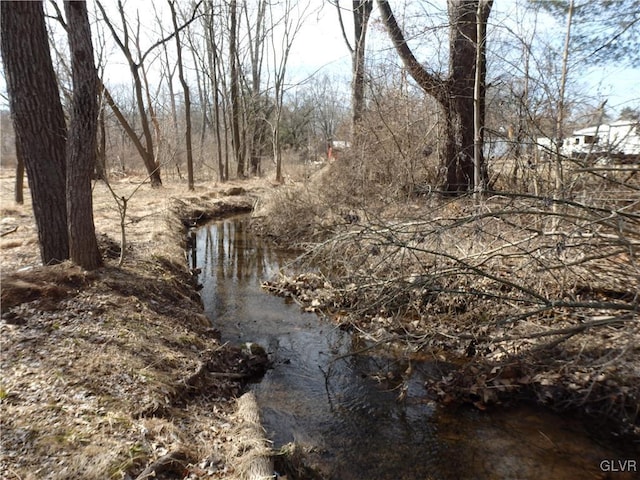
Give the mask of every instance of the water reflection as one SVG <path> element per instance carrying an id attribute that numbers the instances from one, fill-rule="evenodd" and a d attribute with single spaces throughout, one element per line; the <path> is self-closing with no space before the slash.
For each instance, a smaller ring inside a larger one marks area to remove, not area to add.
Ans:
<path id="1" fill-rule="evenodd" d="M 487 414 L 468 409 L 439 410 L 425 400 L 424 379 L 439 374 L 437 365 L 426 363 L 414 365 L 406 401 L 398 402 L 394 383 L 377 382 L 370 373 L 404 368 L 390 352 L 348 356 L 334 362 L 336 356 L 362 349 L 357 337 L 346 334 L 311 314 L 301 313 L 299 308 L 261 290 L 260 283 L 286 266 L 289 256 L 252 237 L 248 230 L 248 217 L 211 223 L 198 230 L 196 237 L 197 255 L 194 259 L 202 272 L 199 279 L 203 286 L 201 293 L 207 315 L 222 333 L 223 340 L 237 343 L 253 341 L 265 346 L 275 365 L 254 388 L 262 411 L 265 428 L 275 447 L 294 441 L 312 450 L 312 458 L 329 479 L 352 480 L 373 479 L 552 479 L 607 478 L 599 469 L 599 462 L 607 458 L 640 459 L 634 454 L 599 445 L 574 421 L 526 407 Z M 618 474 L 616 478 L 634 478 Z"/>
<path id="2" fill-rule="evenodd" d="M 215 321 L 252 315 L 244 308 L 248 300 L 247 295 L 261 294 L 258 287 L 261 281 L 272 276 L 285 266 L 287 256 L 281 251 L 269 247 L 265 242 L 261 242 L 248 233 L 249 227 L 249 217 L 244 217 L 211 223 L 199 229 L 196 235 L 196 263 L 201 272 L 199 279 L 202 286 L 201 294 L 206 314 Z"/>

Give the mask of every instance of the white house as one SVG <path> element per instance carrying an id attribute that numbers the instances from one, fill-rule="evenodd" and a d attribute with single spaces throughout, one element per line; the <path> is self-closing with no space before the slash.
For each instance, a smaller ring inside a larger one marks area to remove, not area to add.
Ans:
<path id="1" fill-rule="evenodd" d="M 563 142 L 562 149 L 562 154 L 573 157 L 585 156 L 590 154 L 622 158 L 640 156 L 640 127 L 638 121 L 620 120 L 609 124 L 605 124 L 589 127 L 574 131 L 571 136 L 566 137 Z"/>

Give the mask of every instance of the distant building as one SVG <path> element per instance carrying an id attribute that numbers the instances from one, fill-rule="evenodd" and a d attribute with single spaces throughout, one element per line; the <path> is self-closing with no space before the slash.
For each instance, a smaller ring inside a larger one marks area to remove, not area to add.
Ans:
<path id="1" fill-rule="evenodd" d="M 564 155 L 572 157 L 579 157 L 593 155 L 623 159 L 640 156 L 640 128 L 637 121 L 621 120 L 609 124 L 587 127 L 573 132 L 571 136 L 565 137 L 561 150 Z"/>
<path id="2" fill-rule="evenodd" d="M 564 138 L 561 148 L 561 153 L 565 156 L 573 158 L 592 156 L 605 159 L 636 160 L 640 159 L 640 125 L 637 121 L 627 120 L 621 120 L 608 124 L 588 127 L 574 131 L 571 135 Z M 543 158 L 552 156 L 555 152 L 555 140 L 545 137 L 538 137 L 536 141 L 537 150 Z"/>
<path id="3" fill-rule="evenodd" d="M 338 159 L 341 153 L 350 148 L 350 142 L 346 141 L 336 140 L 330 140 L 328 144 L 327 151 L 327 160 L 332 161 Z"/>

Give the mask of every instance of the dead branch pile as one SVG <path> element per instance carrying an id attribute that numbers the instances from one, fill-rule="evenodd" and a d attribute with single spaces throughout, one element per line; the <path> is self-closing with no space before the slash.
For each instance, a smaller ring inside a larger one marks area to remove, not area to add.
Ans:
<path id="1" fill-rule="evenodd" d="M 467 198 L 444 201 L 430 197 L 420 210 L 396 212 L 395 216 L 364 216 L 309 250 L 300 268 L 317 273 L 291 278 L 282 277 L 266 285 L 271 291 L 297 299 L 308 310 L 324 311 L 345 324 L 365 330 L 374 340 L 392 331 L 416 348 L 443 348 L 474 360 L 482 359 L 485 377 L 476 372 L 460 372 L 444 380 L 473 399 L 488 403 L 497 399 L 498 393 L 524 387 L 535 392 L 542 401 L 563 407 L 588 404 L 637 428 L 640 394 L 638 365 L 640 332 L 640 267 L 637 256 L 640 245 L 640 200 L 636 193 L 623 199 L 615 198 L 592 205 L 587 198 L 564 200 L 513 194 L 496 194 L 476 203 Z M 535 367 L 508 378 L 498 375 L 508 364 L 525 360 Z M 562 394 L 550 394 L 549 386 L 563 385 Z"/>

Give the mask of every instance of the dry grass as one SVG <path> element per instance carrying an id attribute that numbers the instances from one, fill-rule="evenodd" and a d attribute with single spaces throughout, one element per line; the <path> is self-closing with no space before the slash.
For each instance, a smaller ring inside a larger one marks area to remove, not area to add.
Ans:
<path id="1" fill-rule="evenodd" d="M 128 177 L 112 182 L 118 196 L 132 196 L 126 220 L 127 248 L 124 266 L 117 267 L 120 217 L 115 202 L 103 183 L 94 185 L 94 217 L 102 248 L 108 255 L 105 267 L 89 274 L 68 263 L 52 267 L 40 267 L 34 223 L 29 201 L 23 206 L 12 204 L 12 172 L 0 171 L 1 218 L 2 240 L 2 290 L 0 416 L 2 439 L 0 466 L 5 479 L 115 479 L 136 476 L 150 463 L 172 452 L 179 452 L 190 478 L 234 478 L 232 425 L 233 397 L 241 391 L 243 372 L 237 369 L 243 354 L 239 349 L 221 345 L 191 286 L 184 253 L 184 222 L 211 216 L 230 210 L 251 208 L 254 200 L 246 195 L 225 196 L 238 184 L 215 185 L 199 184 L 194 192 L 187 192 L 184 184 L 169 182 L 161 189 L 138 188 L 143 177 Z M 259 181 L 243 183 L 242 188 L 258 190 L 269 187 Z"/>

